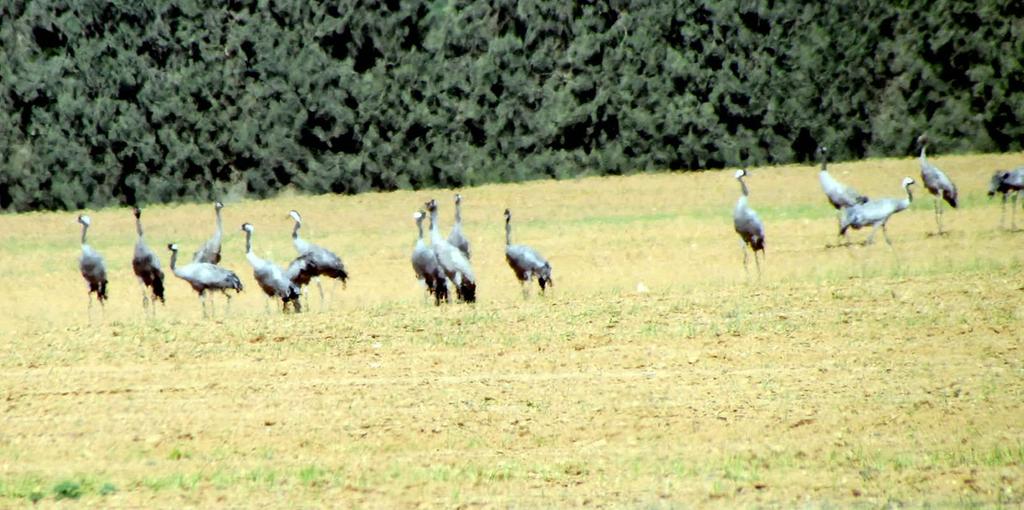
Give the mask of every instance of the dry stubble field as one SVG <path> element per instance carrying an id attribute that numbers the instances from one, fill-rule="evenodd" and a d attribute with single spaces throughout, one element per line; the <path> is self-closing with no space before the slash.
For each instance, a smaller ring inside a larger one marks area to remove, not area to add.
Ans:
<path id="1" fill-rule="evenodd" d="M 825 247 L 835 241 L 835 215 L 818 187 L 816 166 L 752 169 L 750 201 L 767 224 L 768 252 L 764 278 L 745 278 L 730 213 L 740 190 L 728 171 L 486 186 L 463 190 L 466 230 L 473 245 L 481 302 L 437 308 L 424 304 L 408 261 L 415 232 L 411 215 L 427 197 L 439 198 L 445 234 L 451 223 L 451 190 L 228 202 L 223 265 L 238 271 L 247 286 L 225 318 L 220 297 L 216 320 L 202 320 L 196 295 L 180 280 L 169 277 L 167 302 L 153 319 L 143 319 L 140 292 L 129 263 L 136 234 L 129 209 L 94 210 L 90 241 L 108 260 L 111 300 L 96 325 L 89 325 L 84 284 L 77 272 L 79 227 L 72 212 L 0 216 L 0 284 L 3 306 L 0 370 L 0 506 L 78 502 L 103 507 L 231 506 L 236 507 L 646 507 L 1020 506 L 1024 500 L 1024 381 L 1021 233 L 998 229 L 999 203 L 984 196 L 991 170 L 1021 164 L 1023 154 L 933 158 L 961 187 L 963 207 L 946 213 L 947 236 L 933 236 L 932 200 L 916 185 L 918 202 L 889 222 L 894 246 Z M 243 254 L 242 221 L 256 224 L 255 251 L 284 265 L 291 257 L 289 208 L 305 216 L 304 237 L 341 253 L 353 276 L 347 289 L 337 288 L 326 311 L 312 292 L 309 314 L 268 313 Z M 168 266 L 166 242 L 177 241 L 187 256 L 213 231 L 211 205 L 154 206 L 143 211 L 148 241 Z M 514 238 L 546 253 L 555 268 L 553 293 L 524 300 L 503 257 L 503 210 L 514 210 Z M 917 161 L 909 158 L 832 165 L 833 174 L 870 196 L 900 196 L 900 177 L 918 174 Z"/>

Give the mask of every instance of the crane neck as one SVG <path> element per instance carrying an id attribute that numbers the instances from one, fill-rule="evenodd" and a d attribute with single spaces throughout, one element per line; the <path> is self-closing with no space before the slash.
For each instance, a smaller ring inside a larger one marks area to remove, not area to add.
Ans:
<path id="1" fill-rule="evenodd" d="M 173 273 L 174 270 L 175 271 L 178 252 L 177 250 L 172 250 L 171 249 L 172 253 L 170 260 L 170 267 Z"/>
<path id="2" fill-rule="evenodd" d="M 749 193 L 748 190 L 747 186 L 744 181 L 742 177 L 741 176 L 738 180 L 741 186 L 742 196 L 747 197 Z"/>
<path id="3" fill-rule="evenodd" d="M 910 188 L 910 184 L 909 183 L 903 186 L 907 194 L 907 198 L 908 202 L 912 202 L 913 200 L 913 196 Z"/>
<path id="4" fill-rule="evenodd" d="M 86 245 L 86 240 L 88 225 L 87 225 L 83 223 L 82 228 L 81 239 L 81 243 L 82 245 Z"/>
<path id="5" fill-rule="evenodd" d="M 252 254 L 252 232 L 248 230 L 246 230 L 246 254 L 248 255 Z"/>
<path id="6" fill-rule="evenodd" d="M 430 230 L 431 240 L 434 244 L 438 243 L 441 239 L 438 226 L 437 219 L 437 211 L 435 207 L 434 209 L 430 210 Z"/>
<path id="7" fill-rule="evenodd" d="M 455 206 L 455 223 L 461 225 L 462 221 L 461 212 L 461 205 L 460 201 L 456 201 Z"/>
<path id="8" fill-rule="evenodd" d="M 219 208 L 215 210 L 216 218 L 216 234 L 218 237 L 222 236 L 223 231 L 223 227 L 221 211 Z"/>
<path id="9" fill-rule="evenodd" d="M 511 240 L 511 229 L 512 231 L 511 222 L 511 218 L 506 218 L 505 232 L 506 234 L 506 246 L 512 245 Z"/>
<path id="10" fill-rule="evenodd" d="M 295 240 L 299 238 L 299 231 L 301 227 L 301 222 L 297 221 L 296 221 L 294 226 L 293 229 L 292 236 L 293 240 Z"/>
<path id="11" fill-rule="evenodd" d="M 136 217 L 136 226 L 138 238 L 141 240 L 143 237 L 143 228 L 141 223 L 141 219 L 140 217 Z"/>
<path id="12" fill-rule="evenodd" d="M 921 149 L 920 156 L 920 160 L 922 163 L 926 162 L 926 145 L 928 144 L 922 144 Z"/>
<path id="13" fill-rule="evenodd" d="M 826 172 L 828 171 L 827 166 L 827 156 L 822 155 L 822 158 L 820 171 L 822 172 Z"/>
<path id="14" fill-rule="evenodd" d="M 423 239 L 423 219 L 421 215 L 416 221 L 418 232 L 418 238 L 421 242 Z"/>

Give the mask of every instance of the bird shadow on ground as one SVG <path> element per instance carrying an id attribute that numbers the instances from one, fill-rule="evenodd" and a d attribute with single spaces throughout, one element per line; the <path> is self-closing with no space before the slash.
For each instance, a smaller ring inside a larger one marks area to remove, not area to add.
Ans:
<path id="1" fill-rule="evenodd" d="M 834 243 L 827 243 L 823 246 L 826 250 L 830 249 L 850 247 L 854 245 L 854 244 L 858 244 L 863 245 L 863 243 L 841 242 Z"/>
<path id="2" fill-rule="evenodd" d="M 849 248 L 857 246 L 863 247 L 870 246 L 874 243 L 868 243 L 866 239 L 863 241 L 853 241 L 830 243 L 826 243 L 824 246 L 825 249 Z"/>

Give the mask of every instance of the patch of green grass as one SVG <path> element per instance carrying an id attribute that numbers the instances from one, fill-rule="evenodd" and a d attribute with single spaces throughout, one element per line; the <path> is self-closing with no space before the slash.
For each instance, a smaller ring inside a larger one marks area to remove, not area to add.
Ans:
<path id="1" fill-rule="evenodd" d="M 154 477 L 146 477 L 136 483 L 136 486 L 144 487 L 154 491 L 172 490 L 193 491 L 202 479 L 202 474 L 192 474 L 174 473 L 169 475 Z"/>
<path id="2" fill-rule="evenodd" d="M 81 476 L 53 481 L 38 475 L 24 475 L 19 477 L 0 479 L 0 500 L 7 499 L 26 499 L 34 503 L 40 501 L 46 497 L 49 492 L 55 500 L 77 499 L 89 494 L 97 494 L 105 496 L 115 493 L 117 489 L 111 482 L 103 481 L 93 476 Z M 44 490 L 46 486 L 52 484 L 50 491 Z"/>
<path id="3" fill-rule="evenodd" d="M 268 468 L 255 468 L 246 473 L 245 478 L 251 484 L 267 486 L 273 486 L 279 481 L 279 475 L 276 470 Z"/>
<path id="4" fill-rule="evenodd" d="M 37 501 L 42 498 L 43 493 L 42 488 L 46 483 L 42 477 L 35 475 L 26 475 L 13 478 L 0 479 L 0 498 L 7 499 L 18 499 L 25 498 L 33 501 Z"/>
<path id="5" fill-rule="evenodd" d="M 981 465 L 992 467 L 999 467 L 1019 465 L 1024 465 L 1024 441 L 1008 445 L 993 445 L 988 449 L 971 448 L 950 452 L 945 457 L 946 464 L 950 467 L 967 467 Z"/>
<path id="6" fill-rule="evenodd" d="M 326 482 L 328 473 L 325 469 L 315 465 L 309 465 L 299 469 L 298 474 L 299 482 L 303 485 L 311 487 L 322 485 Z"/>
<path id="7" fill-rule="evenodd" d="M 752 459 L 736 456 L 725 460 L 722 469 L 723 475 L 725 479 L 739 482 L 748 482 L 755 481 L 759 478 L 759 474 L 755 465 Z"/>
<path id="8" fill-rule="evenodd" d="M 240 472 L 222 469 L 218 469 L 208 476 L 208 480 L 210 484 L 219 489 L 224 489 L 238 485 L 238 482 L 243 479 L 244 475 Z"/>
<path id="9" fill-rule="evenodd" d="M 181 449 L 175 446 L 168 455 L 168 459 L 173 460 L 191 459 L 192 454 L 186 450 Z"/>
<path id="10" fill-rule="evenodd" d="M 66 499 L 79 499 L 83 493 L 82 485 L 78 481 L 72 480 L 63 480 L 55 485 L 52 490 L 55 499 L 59 500 Z"/>

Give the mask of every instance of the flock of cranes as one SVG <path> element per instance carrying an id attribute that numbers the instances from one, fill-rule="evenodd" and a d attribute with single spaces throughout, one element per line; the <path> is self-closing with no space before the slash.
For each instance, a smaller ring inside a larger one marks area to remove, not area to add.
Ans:
<path id="1" fill-rule="evenodd" d="M 411 259 L 415 274 L 438 305 L 451 301 L 449 288 L 453 289 L 457 298 L 464 302 L 475 302 L 477 281 L 470 262 L 470 243 L 462 229 L 461 194 L 455 194 L 455 223 L 448 237 L 444 238 L 440 235 L 437 202 L 432 199 L 424 204 L 426 211 L 420 210 L 414 216 L 419 231 Z M 320 278 L 324 277 L 340 280 L 344 286 L 349 276 L 341 258 L 331 251 L 301 238 L 302 216 L 293 209 L 288 215 L 295 221 L 291 239 L 298 255 L 285 269 L 256 255 L 253 249 L 254 225 L 247 222 L 240 226 L 246 237 L 245 255 L 253 270 L 253 277 L 268 300 L 280 300 L 283 311 L 290 305 L 295 312 L 301 312 L 303 288 L 313 281 L 317 283 L 322 304 L 324 296 Z M 231 291 L 241 293 L 245 287 L 236 273 L 220 265 L 223 233 L 222 203 L 217 201 L 214 205 L 216 220 L 214 234 L 194 254 L 190 263 L 178 265 L 179 246 L 172 242 L 166 246 L 171 251 L 170 268 L 173 275 L 188 283 L 198 295 L 204 318 L 214 313 L 212 300 L 207 306 L 207 296 L 219 292 L 224 294 L 230 308 Z M 156 301 L 165 302 L 165 276 L 156 253 L 145 243 L 141 209 L 134 207 L 133 211 L 138 236 L 131 265 L 142 289 L 144 311 L 154 314 Z M 511 212 L 506 208 L 506 260 L 523 286 L 524 295 L 528 294 L 527 285 L 536 275 L 542 292 L 552 284 L 551 264 L 530 246 L 511 244 Z M 80 271 L 89 288 L 89 305 L 91 314 L 94 292 L 102 305 L 107 299 L 107 276 L 104 258 L 87 244 L 87 234 L 92 221 L 85 215 L 79 215 L 78 222 L 82 225 Z M 424 242 L 422 222 L 428 213 L 430 220 L 430 245 Z"/>
<path id="2" fill-rule="evenodd" d="M 817 153 L 821 159 L 820 184 L 829 202 L 838 211 L 839 233 L 849 244 L 848 234 L 850 229 L 857 230 L 869 226 L 874 227 L 864 244 L 871 244 L 880 227 L 887 244 L 892 245 L 887 233 L 887 223 L 893 215 L 910 207 L 913 197 L 910 186 L 916 183 L 910 176 L 903 178 L 901 185 L 907 197 L 902 199 L 892 198 L 870 199 L 832 177 L 827 168 L 828 152 L 827 147 L 819 147 Z M 735 177 L 740 183 L 741 193 L 734 210 L 734 228 L 739 236 L 744 256 L 744 268 L 748 267 L 748 247 L 752 250 L 760 272 L 760 263 L 757 257 L 757 252 L 764 254 L 765 240 L 764 224 L 748 203 L 749 192 L 744 179 L 748 174 L 744 168 L 736 172 Z M 940 169 L 928 161 L 926 151 L 928 140 L 927 135 L 922 135 L 916 140 L 920 151 L 919 159 L 921 178 L 925 187 L 933 197 L 937 234 L 943 234 L 943 201 L 955 209 L 958 205 L 958 191 L 951 179 Z M 1009 194 L 1013 194 L 1013 228 L 1015 228 L 1015 213 L 1017 196 L 1024 187 L 1024 166 L 1010 171 L 1000 170 L 993 175 L 988 193 L 990 197 L 997 193 L 1003 194 L 1003 208 L 1000 227 L 1005 223 L 1005 205 Z"/>
<path id="3" fill-rule="evenodd" d="M 470 243 L 463 229 L 461 193 L 454 196 L 455 220 L 447 239 L 440 234 L 437 201 L 432 199 L 413 215 L 418 232 L 411 256 L 414 274 L 437 305 L 452 301 L 452 290 L 457 300 L 470 303 L 476 301 L 477 279 L 472 268 Z M 293 209 L 289 214 L 294 223 L 291 237 L 297 256 L 285 269 L 257 256 L 253 249 L 254 226 L 249 222 L 240 226 L 246 237 L 245 256 L 252 267 L 254 279 L 269 300 L 280 300 L 283 310 L 301 311 L 303 290 L 311 282 L 316 282 L 322 305 L 325 297 L 320 277 L 340 280 L 345 286 L 349 275 L 340 257 L 331 251 L 301 238 L 302 216 Z M 864 244 L 871 244 L 880 227 L 887 244 L 892 245 L 885 225 L 893 215 L 908 208 L 913 200 L 914 179 L 905 176 L 901 183 L 907 198 L 870 199 L 835 179 L 828 171 L 828 149 L 820 146 L 818 153 L 821 160 L 820 184 L 829 202 L 838 212 L 839 233 L 849 246 L 848 230 L 874 227 Z M 222 202 L 215 202 L 215 234 L 194 253 L 191 262 L 178 266 L 178 244 L 169 243 L 171 273 L 189 284 L 199 297 L 204 317 L 208 315 L 206 301 L 209 294 L 222 292 L 230 308 L 230 291 L 241 292 L 244 285 L 236 273 L 220 265 L 223 231 Z M 535 277 L 542 293 L 553 284 L 551 263 L 532 247 L 512 242 L 512 212 L 505 208 L 506 260 L 521 285 L 524 297 L 529 295 L 529 285 Z M 764 257 L 766 240 L 764 223 L 748 202 L 747 169 L 740 169 L 734 175 L 742 190 L 733 212 L 734 228 L 739 236 L 745 270 L 749 271 L 748 247 L 752 251 L 759 275 Z M 131 265 L 142 289 L 144 310 L 153 313 L 157 301 L 165 302 L 165 277 L 158 257 L 145 242 L 140 208 L 133 208 L 138 236 Z M 955 209 L 958 204 L 957 188 L 947 175 L 926 159 L 927 137 L 922 134 L 918 139 L 921 180 L 933 197 L 937 233 L 943 234 L 943 201 Z M 86 243 L 91 220 L 87 215 L 79 215 L 78 222 L 82 225 L 80 271 L 88 286 L 89 307 L 91 311 L 94 292 L 101 305 L 107 300 L 107 273 L 103 257 Z M 992 176 L 988 195 L 1001 193 L 1003 205 L 1000 227 L 1004 225 L 1007 199 L 1012 195 L 1012 223 L 1014 229 L 1017 197 L 1024 188 L 1024 166 L 1010 171 L 1000 170 Z M 423 221 L 429 220 L 429 245 L 424 237 Z"/>

